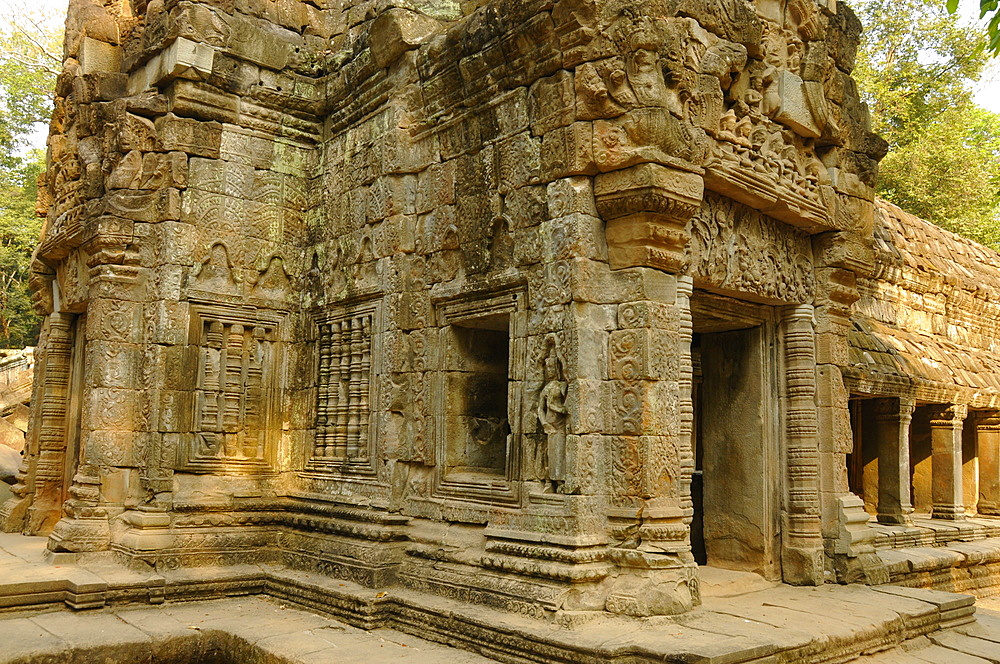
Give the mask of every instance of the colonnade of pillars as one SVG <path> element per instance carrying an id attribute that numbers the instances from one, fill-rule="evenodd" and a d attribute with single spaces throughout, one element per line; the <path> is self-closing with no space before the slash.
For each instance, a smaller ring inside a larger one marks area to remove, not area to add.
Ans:
<path id="1" fill-rule="evenodd" d="M 912 400 L 893 398 L 864 400 L 869 404 L 865 410 L 856 409 L 856 417 L 864 416 L 865 424 L 856 426 L 855 433 L 862 432 L 862 441 L 856 441 L 855 455 L 861 452 L 857 442 L 865 448 L 865 460 L 877 474 L 877 498 L 874 494 L 875 473 L 865 469 L 869 476 L 863 482 L 866 504 L 875 503 L 877 519 L 880 523 L 910 525 L 914 509 L 911 486 L 919 493 L 925 510 L 929 506 L 932 518 L 960 520 L 970 511 L 985 515 L 1000 515 L 1000 410 L 969 410 L 966 406 L 950 404 L 921 406 L 918 421 L 914 421 L 915 404 Z M 918 439 L 926 457 L 911 464 L 911 454 Z M 929 436 L 929 464 L 925 454 Z"/>

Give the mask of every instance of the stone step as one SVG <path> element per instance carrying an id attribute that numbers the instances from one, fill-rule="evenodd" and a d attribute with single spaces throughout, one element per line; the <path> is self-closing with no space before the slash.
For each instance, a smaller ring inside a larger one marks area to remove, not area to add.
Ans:
<path id="1" fill-rule="evenodd" d="M 0 607 L 18 611 L 0 622 L 0 638 L 31 626 L 17 621 L 28 619 L 59 636 L 52 649 L 77 637 L 99 649 L 115 645 L 99 637 L 125 615 L 134 616 L 126 643 L 148 638 L 138 616 L 152 625 L 161 616 L 171 626 L 183 607 L 201 607 L 203 623 L 240 641 L 245 621 L 233 614 L 232 602 L 259 602 L 286 607 L 289 623 L 272 627 L 281 630 L 318 621 L 335 622 L 357 636 L 338 646 L 347 657 L 335 661 L 377 661 L 364 634 L 408 635 L 468 651 L 505 662 L 573 663 L 686 661 L 707 664 L 769 663 L 817 663 L 859 661 L 991 661 L 1000 647 L 1000 619 L 988 614 L 976 623 L 974 597 L 939 591 L 890 586 L 832 585 L 795 587 L 756 580 L 739 593 L 739 575 L 707 573 L 710 589 L 701 606 L 681 616 L 635 619 L 598 612 L 561 613 L 546 621 L 401 586 L 375 590 L 322 574 L 273 565 L 214 566 L 163 571 L 128 569 L 105 557 L 58 558 L 57 564 L 43 562 L 44 539 L 0 534 Z M 248 637 L 252 646 L 273 629 L 258 620 Z M 296 648 L 304 658 L 286 660 L 293 663 L 318 661 Z M 0 654 L 0 662 L 29 661 Z M 58 606 L 94 611 L 51 611 Z M 211 638 L 197 647 L 215 647 Z"/>

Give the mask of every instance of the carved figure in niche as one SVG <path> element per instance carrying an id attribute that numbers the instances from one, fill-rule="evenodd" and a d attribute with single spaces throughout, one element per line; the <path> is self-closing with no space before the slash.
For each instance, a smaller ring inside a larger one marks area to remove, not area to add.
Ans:
<path id="1" fill-rule="evenodd" d="M 314 249 L 311 255 L 309 267 L 306 271 L 304 276 L 305 286 L 303 294 L 306 306 L 322 301 L 323 297 L 322 278 L 322 273 L 320 267 L 320 256 L 319 251 Z"/>
<path id="2" fill-rule="evenodd" d="M 429 273 L 436 281 L 446 281 L 458 277 L 463 271 L 464 266 L 463 255 L 460 249 L 460 244 L 457 226 L 449 224 L 442 234 L 441 241 L 441 249 L 433 253 L 429 260 Z"/>
<path id="3" fill-rule="evenodd" d="M 489 269 L 503 268 L 511 265 L 513 259 L 514 245 L 510 230 L 510 224 L 506 216 L 501 216 L 494 219 L 489 234 L 492 239 L 489 244 L 487 263 Z"/>
<path id="4" fill-rule="evenodd" d="M 259 278 L 252 291 L 252 295 L 259 297 L 271 299 L 282 299 L 290 292 L 290 279 L 282 258 L 277 255 L 272 255 L 268 260 L 265 268 L 258 270 Z"/>
<path id="5" fill-rule="evenodd" d="M 368 286 L 373 284 L 376 276 L 376 267 L 372 239 L 367 234 L 362 237 L 358 254 L 353 267 L 353 278 L 355 283 L 362 284 Z"/>
<path id="6" fill-rule="evenodd" d="M 343 253 L 339 246 L 334 246 L 331 251 L 328 271 L 330 283 L 330 291 L 331 295 L 337 295 L 344 291 L 347 285 L 347 280 L 343 268 Z"/>
<path id="7" fill-rule="evenodd" d="M 536 413 L 546 439 L 545 460 L 543 476 L 549 480 L 553 491 L 559 491 L 565 478 L 565 450 L 567 413 L 566 402 L 567 384 L 563 377 L 562 362 L 558 354 L 555 337 L 550 335 L 546 340 L 546 351 L 543 362 L 545 383 L 540 391 Z"/>

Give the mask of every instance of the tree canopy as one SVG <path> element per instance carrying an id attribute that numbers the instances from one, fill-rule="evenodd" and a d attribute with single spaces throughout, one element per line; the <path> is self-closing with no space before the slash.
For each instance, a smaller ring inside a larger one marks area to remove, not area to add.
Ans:
<path id="1" fill-rule="evenodd" d="M 32 345 L 37 341 L 38 320 L 32 310 L 27 282 L 31 255 L 40 233 L 42 221 L 35 211 L 38 177 L 44 169 L 44 152 L 29 148 L 31 134 L 40 130 L 51 114 L 52 94 L 61 59 L 61 30 L 47 27 L 46 17 L 25 11 L 15 18 L 10 16 L 5 25 L 0 25 L 0 348 Z"/>
<path id="2" fill-rule="evenodd" d="M 1000 6 L 998 6 L 998 0 L 980 0 L 980 20 L 985 20 L 986 26 L 986 36 L 987 38 L 986 47 L 988 51 L 995 55 L 1000 55 Z M 946 5 L 949 13 L 954 14 L 958 11 L 959 5 L 959 0 L 946 0 Z"/>
<path id="3" fill-rule="evenodd" d="M 873 129 L 889 142 L 890 150 L 880 167 L 878 194 L 907 211 L 1000 250 L 1000 116 L 974 104 L 972 87 L 982 76 L 991 56 L 984 46 L 986 31 L 963 23 L 936 0 L 857 0 L 854 7 L 865 28 L 854 75 L 871 112 Z"/>

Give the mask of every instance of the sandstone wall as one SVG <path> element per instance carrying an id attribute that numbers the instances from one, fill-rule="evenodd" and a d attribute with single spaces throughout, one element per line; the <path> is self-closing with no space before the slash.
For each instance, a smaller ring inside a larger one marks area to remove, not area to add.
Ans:
<path id="1" fill-rule="evenodd" d="M 160 566 L 278 560 L 378 587 L 395 583 L 534 613 L 599 609 L 639 615 L 680 612 L 699 600 L 690 546 L 692 447 L 692 298 L 705 290 L 764 306 L 746 325 L 769 325 L 769 363 L 782 406 L 773 421 L 774 520 L 778 577 L 794 583 L 819 583 L 832 556 L 857 557 L 861 551 L 837 466 L 851 447 L 843 367 L 856 274 L 870 268 L 871 186 L 885 144 L 868 132 L 867 115 L 850 78 L 859 24 L 842 3 L 575 0 L 460 3 L 161 2 L 100 4 L 84 0 L 72 4 L 50 139 L 47 226 L 33 267 L 37 309 L 45 315 L 34 423 L 16 498 L 3 506 L 6 528 L 48 533 L 53 551 L 113 550 Z"/>

